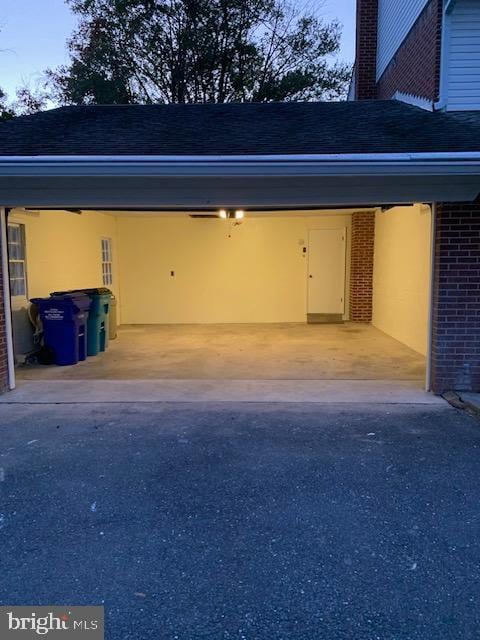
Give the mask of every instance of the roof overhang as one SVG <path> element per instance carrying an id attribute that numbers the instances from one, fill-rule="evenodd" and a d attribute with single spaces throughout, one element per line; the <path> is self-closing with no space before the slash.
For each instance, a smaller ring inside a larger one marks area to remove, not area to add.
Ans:
<path id="1" fill-rule="evenodd" d="M 291 155 L 283 156 L 148 156 L 0 157 L 0 206 L 103 207 L 193 207 L 199 209 L 217 206 L 278 207 L 345 205 L 447 201 L 467 201 L 476 199 L 480 191 L 480 153 L 414 153 L 408 154 Z"/>

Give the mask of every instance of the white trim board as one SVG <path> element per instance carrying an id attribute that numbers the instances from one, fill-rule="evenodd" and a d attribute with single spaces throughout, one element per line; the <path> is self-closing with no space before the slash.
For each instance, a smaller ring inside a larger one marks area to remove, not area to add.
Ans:
<path id="1" fill-rule="evenodd" d="M 8 385 L 10 390 L 14 390 L 16 386 L 15 375 L 15 370 L 12 323 L 10 290 L 8 253 L 7 224 L 7 216 L 5 208 L 0 207 L 0 245 L 2 265 L 3 295 L 6 339 L 7 353 L 8 379 Z"/>

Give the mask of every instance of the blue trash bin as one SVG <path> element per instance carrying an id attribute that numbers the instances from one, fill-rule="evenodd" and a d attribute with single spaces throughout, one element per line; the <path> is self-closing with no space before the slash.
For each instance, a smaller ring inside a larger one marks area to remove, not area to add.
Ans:
<path id="1" fill-rule="evenodd" d="M 83 294 L 69 294 L 71 295 L 55 296 L 48 298 L 35 298 L 30 301 L 38 306 L 43 326 L 44 345 L 53 351 L 55 358 L 55 364 L 62 366 L 75 364 L 86 359 L 87 355 L 87 323 L 91 302 L 89 297 Z"/>
<path id="2" fill-rule="evenodd" d="M 53 292 L 51 296 L 74 295 L 80 293 L 90 296 L 91 304 L 87 327 L 87 356 L 95 356 L 107 349 L 109 342 L 109 316 L 112 293 L 108 288 L 101 287 L 99 288 L 90 288 L 67 291 Z"/>

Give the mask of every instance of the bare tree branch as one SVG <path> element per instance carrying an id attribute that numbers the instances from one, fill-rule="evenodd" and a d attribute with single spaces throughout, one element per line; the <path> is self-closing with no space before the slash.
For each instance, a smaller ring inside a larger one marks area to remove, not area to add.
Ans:
<path id="1" fill-rule="evenodd" d="M 326 23 L 312 11 L 291 4 L 286 0 L 67 0 L 80 19 L 79 27 L 68 42 L 71 58 L 69 64 L 48 73 L 52 94 L 63 103 L 70 104 L 117 102 L 204 102 L 329 99 L 344 97 L 349 69 L 335 62 L 340 42 L 340 28 L 337 22 Z"/>

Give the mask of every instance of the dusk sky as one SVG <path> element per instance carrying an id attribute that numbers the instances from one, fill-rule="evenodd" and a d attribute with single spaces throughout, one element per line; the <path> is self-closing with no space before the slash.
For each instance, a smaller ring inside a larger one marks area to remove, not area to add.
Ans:
<path id="1" fill-rule="evenodd" d="M 16 86 L 27 83 L 33 89 L 42 76 L 42 71 L 48 67 L 55 67 L 66 60 L 66 40 L 75 25 L 75 19 L 63 0 L 0 0 L 0 84 L 12 97 Z M 355 9 L 355 0 L 309 0 L 308 4 L 318 5 L 321 16 L 327 21 L 336 17 L 344 24 L 341 58 L 352 63 L 354 56 Z"/>

